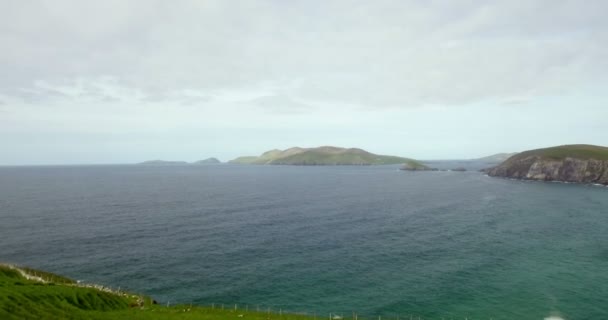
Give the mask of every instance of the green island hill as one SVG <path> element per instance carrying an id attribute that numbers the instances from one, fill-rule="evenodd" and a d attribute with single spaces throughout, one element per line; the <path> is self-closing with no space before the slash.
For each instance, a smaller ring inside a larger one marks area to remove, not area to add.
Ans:
<path id="1" fill-rule="evenodd" d="M 584 183 L 608 185 L 608 147 L 580 144 L 575 145 L 565 145 L 547 148 L 525 151 L 512 156 L 497 166 L 484 171 L 490 176 L 529 180 L 569 182 Z"/>
<path id="2" fill-rule="evenodd" d="M 20 319 L 140 319 L 144 320 L 165 319 L 199 319 L 208 320 L 212 319 L 227 320 L 243 319 L 262 320 L 274 319 L 285 320 L 312 320 L 316 318 L 311 316 L 283 313 L 276 310 L 250 311 L 227 306 L 225 310 L 219 306 L 207 307 L 188 305 L 161 305 L 149 297 L 137 294 L 112 289 L 98 285 L 80 283 L 65 277 L 42 271 L 0 263 L 0 319 L 7 320 Z"/>
<path id="3" fill-rule="evenodd" d="M 413 159 L 395 156 L 381 155 L 374 154 L 364 150 L 356 148 L 344 148 L 329 146 L 323 146 L 315 148 L 304 148 L 296 147 L 283 150 L 276 149 L 265 152 L 259 156 L 249 156 L 237 158 L 228 162 L 234 164 L 280 165 L 367 165 L 410 164 L 417 167 L 425 167 L 423 164 Z"/>

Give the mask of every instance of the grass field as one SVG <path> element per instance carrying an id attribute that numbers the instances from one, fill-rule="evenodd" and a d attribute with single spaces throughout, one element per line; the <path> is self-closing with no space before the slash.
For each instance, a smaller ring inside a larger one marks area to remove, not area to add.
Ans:
<path id="1" fill-rule="evenodd" d="M 170 306 L 154 304 L 152 299 L 135 294 L 115 291 L 111 292 L 96 288 L 82 286 L 70 279 L 42 271 L 5 265 L 0 265 L 0 319 L 155 319 L 204 319 L 237 320 L 241 319 L 262 320 L 274 319 L 285 320 L 314 320 L 315 316 L 309 316 L 289 314 L 278 314 L 276 310 L 260 312 L 229 308 L 223 309 L 219 307 L 206 307 L 183 305 Z"/>

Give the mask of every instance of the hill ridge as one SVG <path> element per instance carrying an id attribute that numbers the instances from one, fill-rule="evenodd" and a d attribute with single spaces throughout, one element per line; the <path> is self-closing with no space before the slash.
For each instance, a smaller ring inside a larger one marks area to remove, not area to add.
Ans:
<path id="1" fill-rule="evenodd" d="M 371 165 L 394 164 L 400 164 L 409 163 L 415 166 L 425 167 L 424 165 L 413 159 L 401 157 L 375 154 L 359 148 L 347 148 L 323 145 L 319 147 L 309 148 L 294 147 L 283 150 L 277 149 L 273 149 L 265 152 L 258 156 L 253 156 L 239 157 L 228 162 L 230 163 L 243 164 L 282 165 Z"/>

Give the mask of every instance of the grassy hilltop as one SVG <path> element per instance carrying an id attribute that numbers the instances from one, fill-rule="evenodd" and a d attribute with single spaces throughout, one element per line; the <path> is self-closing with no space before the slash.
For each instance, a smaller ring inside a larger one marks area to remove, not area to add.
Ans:
<path id="1" fill-rule="evenodd" d="M 520 153 L 513 159 L 535 156 L 541 158 L 555 160 L 562 160 L 566 158 L 572 158 L 584 160 L 592 159 L 599 160 L 608 160 L 608 147 L 580 144 L 578 145 L 565 145 L 547 148 L 531 150 Z"/>
<path id="2" fill-rule="evenodd" d="M 272 319 L 313 320 L 313 316 L 307 316 L 288 314 L 277 314 L 276 311 L 270 312 L 259 312 L 230 308 L 226 309 L 185 305 L 170 306 L 154 304 L 151 298 L 131 293 L 113 290 L 97 285 L 87 285 L 79 284 L 70 279 L 49 273 L 31 269 L 0 264 L 0 319 L 6 320 L 17 319 L 156 319 L 206 319 L 233 320 L 240 319 L 265 320 Z"/>
<path id="3" fill-rule="evenodd" d="M 401 157 L 374 154 L 364 150 L 356 148 L 344 148 L 326 146 L 314 148 L 302 148 L 296 147 L 284 150 L 271 150 L 266 152 L 259 156 L 238 157 L 229 163 L 244 164 L 259 164 L 282 165 L 374 165 L 403 164 L 407 163 L 417 167 L 424 167 L 424 165 L 417 161 L 412 159 Z"/>

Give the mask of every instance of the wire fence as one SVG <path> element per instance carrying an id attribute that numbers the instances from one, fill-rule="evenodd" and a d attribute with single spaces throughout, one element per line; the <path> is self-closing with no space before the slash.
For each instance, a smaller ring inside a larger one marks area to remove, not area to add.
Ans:
<path id="1" fill-rule="evenodd" d="M 370 313 L 362 314 L 355 311 L 343 312 L 324 312 L 298 311 L 288 309 L 284 309 L 276 306 L 266 306 L 257 304 L 253 305 L 247 304 L 232 304 L 212 303 L 210 304 L 191 304 L 199 307 L 208 308 L 215 310 L 221 310 L 234 313 L 238 317 L 245 317 L 248 313 L 266 314 L 268 319 L 282 319 L 286 320 L 293 319 L 298 319 L 304 317 L 315 320 L 494 320 L 494 317 L 481 317 L 459 316 L 452 315 L 446 316 L 428 316 L 412 313 L 374 315 Z"/>

